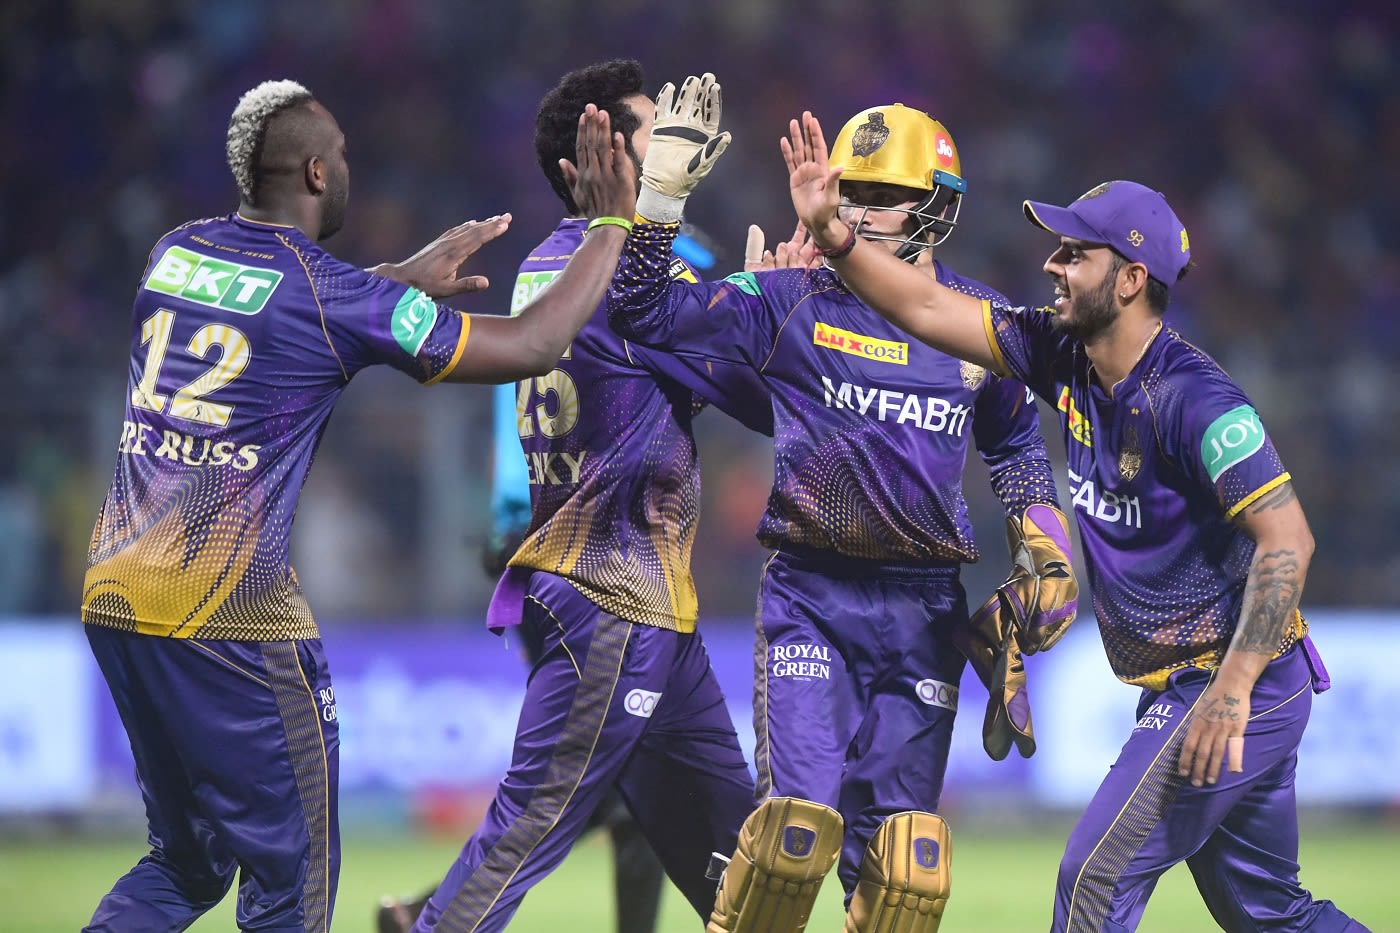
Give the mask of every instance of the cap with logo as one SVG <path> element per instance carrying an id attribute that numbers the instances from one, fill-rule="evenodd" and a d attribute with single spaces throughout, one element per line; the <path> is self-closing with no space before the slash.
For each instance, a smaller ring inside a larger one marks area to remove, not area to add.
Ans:
<path id="1" fill-rule="evenodd" d="M 1108 245 L 1131 262 L 1143 264 L 1151 277 L 1169 286 L 1175 283 L 1190 261 L 1189 238 L 1183 225 L 1161 193 L 1133 181 L 1117 180 L 1099 184 L 1065 208 L 1027 200 L 1023 205 L 1025 216 L 1034 224 L 1057 235 L 1090 243 Z"/>

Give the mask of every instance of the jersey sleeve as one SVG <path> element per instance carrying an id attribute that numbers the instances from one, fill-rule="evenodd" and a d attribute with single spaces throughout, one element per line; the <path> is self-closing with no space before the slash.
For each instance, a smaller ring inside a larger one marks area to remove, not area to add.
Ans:
<path id="1" fill-rule="evenodd" d="M 974 441 L 980 455 L 989 468 L 991 484 L 1008 515 L 1019 515 L 1030 505 L 1040 503 L 1058 506 L 1055 482 L 1045 443 L 1039 429 L 1039 414 L 1033 395 L 1025 385 L 1011 378 L 989 376 L 989 383 L 979 394 L 974 408 L 973 423 Z"/>
<path id="2" fill-rule="evenodd" d="M 460 358 L 469 335 L 470 319 L 463 313 L 439 304 L 416 288 L 361 270 L 348 268 L 331 287 L 318 285 L 317 290 L 327 340 L 341 363 L 347 378 L 368 365 L 388 364 L 427 385 L 446 377 Z"/>
<path id="3" fill-rule="evenodd" d="M 1257 412 L 1242 390 L 1220 372 L 1191 379 L 1191 388 L 1174 393 L 1177 411 L 1169 413 L 1168 424 L 1175 423 L 1176 430 L 1167 432 L 1175 451 L 1169 451 L 1193 480 L 1203 488 L 1212 490 L 1227 519 L 1232 519 L 1254 501 L 1290 478 Z"/>
<path id="4" fill-rule="evenodd" d="M 1010 307 L 999 303 L 983 301 L 984 324 L 990 348 L 1001 376 L 1010 375 L 1022 382 L 1036 394 L 1054 404 L 1056 391 L 1052 374 L 1055 360 L 1070 351 L 1069 338 L 1055 331 L 1053 325 L 1053 312 L 1047 308 Z"/>
<path id="5" fill-rule="evenodd" d="M 778 327 L 775 310 L 757 276 L 744 272 L 714 283 L 675 282 L 669 274 L 671 244 L 679 228 L 675 225 L 638 224 L 629 236 L 606 300 L 610 326 L 626 340 L 682 356 L 760 370 L 771 353 Z"/>

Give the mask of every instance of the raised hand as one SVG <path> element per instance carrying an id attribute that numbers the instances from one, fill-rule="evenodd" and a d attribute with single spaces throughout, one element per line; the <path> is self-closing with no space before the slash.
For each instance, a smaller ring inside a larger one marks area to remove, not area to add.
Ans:
<path id="1" fill-rule="evenodd" d="M 581 211 L 591 219 L 603 216 L 619 217 L 630 221 L 634 215 L 637 197 L 637 183 L 635 166 L 627 153 L 622 133 L 612 133 L 609 114 L 590 102 L 580 116 L 576 144 L 577 166 L 561 158 L 559 165 Z"/>
<path id="2" fill-rule="evenodd" d="M 643 164 L 642 184 L 638 214 L 654 222 L 673 223 L 680 220 L 686 199 L 710 170 L 731 141 L 731 134 L 719 131 L 722 106 L 721 87 L 712 73 L 688 77 L 678 92 L 671 83 L 664 85 L 656 99 L 655 118 Z"/>
<path id="3" fill-rule="evenodd" d="M 789 136 L 779 141 L 790 176 L 790 192 L 798 218 L 811 233 L 819 246 L 836 246 L 848 235 L 835 227 L 845 227 L 836 216 L 840 199 L 838 182 L 842 169 L 830 167 L 828 150 L 818 120 L 808 111 L 804 111 L 801 120 L 790 120 Z"/>
<path id="4" fill-rule="evenodd" d="M 820 263 L 820 256 L 812 242 L 810 232 L 799 220 L 790 239 L 780 243 L 771 251 L 765 249 L 765 237 L 760 227 L 750 224 L 745 252 L 744 271 L 751 272 L 791 268 L 810 268 Z"/>
<path id="5" fill-rule="evenodd" d="M 479 221 L 470 221 L 450 229 L 404 262 L 375 266 L 369 271 L 415 287 L 436 300 L 488 288 L 489 282 L 485 276 L 474 275 L 459 277 L 460 266 L 482 246 L 504 233 L 513 218 L 507 213 Z"/>

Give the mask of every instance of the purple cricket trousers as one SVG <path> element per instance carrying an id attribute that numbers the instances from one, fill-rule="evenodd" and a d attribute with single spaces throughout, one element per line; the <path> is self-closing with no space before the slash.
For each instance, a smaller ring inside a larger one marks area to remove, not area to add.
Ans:
<path id="1" fill-rule="evenodd" d="M 182 930 L 221 900 L 241 871 L 236 914 L 240 930 L 326 933 L 330 926 L 340 862 L 337 799 L 339 737 L 333 688 L 320 640 L 272 642 L 178 639 L 137 634 L 89 624 L 85 632 L 129 737 L 148 820 L 151 851 L 102 898 L 86 931 Z"/>
<path id="2" fill-rule="evenodd" d="M 520 629 L 538 659 L 530 672 L 512 762 L 479 829 L 467 842 L 415 926 L 416 933 L 483 933 L 505 929 L 528 890 L 562 861 L 610 790 L 618 790 L 670 877 L 703 919 L 709 918 L 717 886 L 704 876 L 711 852 L 732 853 L 740 826 L 754 806 L 753 782 L 701 637 L 628 622 L 600 609 L 556 575 L 532 574 Z"/>
<path id="3" fill-rule="evenodd" d="M 760 796 L 788 796 L 811 800 L 836 809 L 845 820 L 845 838 L 838 873 L 849 900 L 867 846 L 879 826 L 891 815 L 908 810 L 936 812 L 940 801 L 965 658 L 952 643 L 951 631 L 967 622 L 968 611 L 956 564 L 906 565 L 779 551 L 768 562 L 760 585 L 755 656 L 755 725 Z"/>
<path id="4" fill-rule="evenodd" d="M 1138 722 L 1112 768 L 1072 832 L 1059 869 L 1052 930 L 1079 933 L 1135 930 L 1159 876 L 1184 859 L 1215 921 L 1227 931 L 1310 931 L 1316 933 L 1366 930 L 1328 901 L 1317 901 L 1299 884 L 1298 829 L 1294 784 L 1298 747 L 1309 717 L 1315 683 L 1322 687 L 1326 675 L 1305 641 L 1268 665 L 1254 687 L 1241 774 L 1222 770 L 1217 783 L 1196 788 L 1177 774 L 1178 758 L 1192 710 L 1215 673 L 1192 667 L 1173 673 L 1164 691 L 1144 691 L 1138 707 Z"/>

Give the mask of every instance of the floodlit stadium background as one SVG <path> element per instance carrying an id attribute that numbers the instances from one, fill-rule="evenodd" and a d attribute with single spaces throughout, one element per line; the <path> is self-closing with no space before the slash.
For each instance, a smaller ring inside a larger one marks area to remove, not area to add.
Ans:
<path id="1" fill-rule="evenodd" d="M 116 454 L 131 290 L 155 238 L 181 220 L 233 210 L 237 198 L 222 155 L 226 119 L 241 92 L 267 77 L 301 80 L 335 113 L 348 135 L 354 180 L 346 229 L 327 246 L 361 265 L 404 257 L 452 223 L 505 211 L 515 213 L 512 231 L 471 265 L 495 284 L 467 308 L 503 312 L 517 261 L 554 226 L 560 208 L 533 161 L 534 105 L 563 71 L 604 57 L 637 56 L 652 86 L 710 69 L 721 79 L 734 144 L 692 200 L 689 217 L 718 256 L 717 275 L 738 268 L 747 224 L 760 223 L 772 242 L 792 229 L 778 141 L 789 117 L 811 108 L 832 132 L 862 107 L 897 101 L 929 110 L 952 130 L 970 187 L 959 228 L 938 256 L 1027 304 L 1050 297 L 1040 266 L 1051 241 L 1020 218 L 1021 198 L 1067 201 L 1102 180 L 1127 176 L 1164 190 L 1190 230 L 1197 266 L 1176 293 L 1168 321 L 1214 354 L 1250 393 L 1292 474 L 1319 543 L 1304 602 L 1337 687 L 1317 700 L 1299 771 L 1299 795 L 1318 826 L 1362 816 L 1400 845 L 1400 745 L 1391 728 L 1400 681 L 1386 664 L 1400 655 L 1400 439 L 1391 415 L 1400 381 L 1400 62 L 1396 8 L 1386 4 L 1177 0 L 1151 5 L 995 0 L 931 2 L 682 3 L 410 0 L 159 2 L 152 0 L 32 1 L 0 7 L 0 397 L 0 833 L 38 851 L 55 830 L 139 834 L 140 811 L 124 741 L 75 620 L 86 542 Z M 302 503 L 293 556 L 329 647 L 342 723 L 346 832 L 469 823 L 473 804 L 504 768 L 523 676 L 509 647 L 479 631 L 490 582 L 477 568 L 486 520 L 490 391 L 479 387 L 422 388 L 393 372 L 360 376 L 333 420 Z M 1068 642 L 1031 668 L 1041 749 L 1032 761 L 989 762 L 977 745 L 983 692 L 969 685 L 946 793 L 962 833 L 1024 812 L 1071 813 L 1092 791 L 1132 719 L 1134 692 L 1112 680 L 1087 613 Z M 747 733 L 748 630 L 762 550 L 751 537 L 772 476 L 765 444 L 713 413 L 699 420 L 706 495 L 696 564 L 704 628 L 742 733 Z M 967 485 L 985 559 L 963 577 L 975 602 L 1006 572 L 998 510 L 975 463 Z"/>

